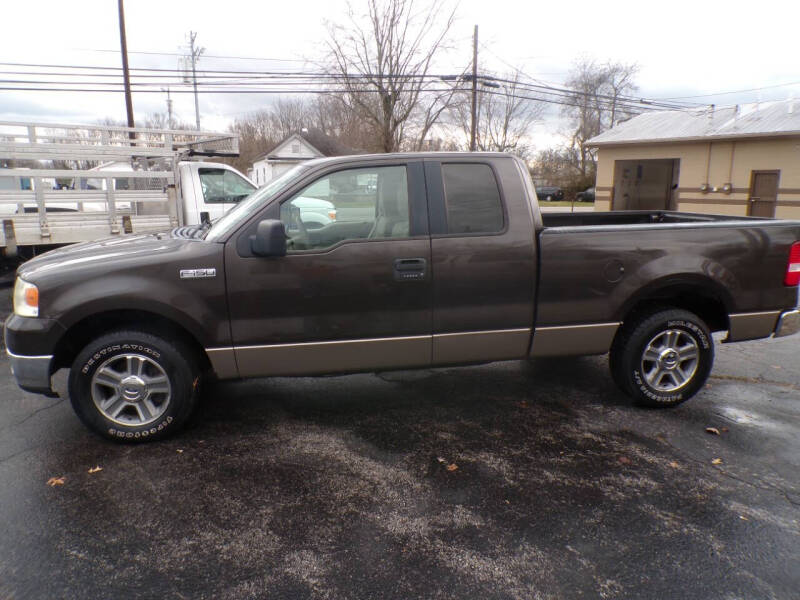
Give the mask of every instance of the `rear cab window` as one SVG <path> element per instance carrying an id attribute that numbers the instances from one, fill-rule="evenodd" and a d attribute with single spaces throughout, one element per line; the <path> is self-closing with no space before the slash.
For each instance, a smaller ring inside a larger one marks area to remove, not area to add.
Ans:
<path id="1" fill-rule="evenodd" d="M 495 234 L 501 232 L 505 226 L 504 212 L 499 189 L 493 170 L 488 164 L 478 163 L 442 163 L 442 172 L 448 234 Z"/>

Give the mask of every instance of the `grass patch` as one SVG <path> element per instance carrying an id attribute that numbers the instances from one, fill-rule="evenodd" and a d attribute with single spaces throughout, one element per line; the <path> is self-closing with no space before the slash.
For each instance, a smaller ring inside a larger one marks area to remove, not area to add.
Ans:
<path id="1" fill-rule="evenodd" d="M 541 206 L 548 207 L 571 207 L 573 203 L 567 200 L 556 201 L 552 201 L 540 200 L 539 202 Z M 595 203 L 591 202 L 581 202 L 575 201 L 574 204 L 577 207 L 593 207 Z"/>

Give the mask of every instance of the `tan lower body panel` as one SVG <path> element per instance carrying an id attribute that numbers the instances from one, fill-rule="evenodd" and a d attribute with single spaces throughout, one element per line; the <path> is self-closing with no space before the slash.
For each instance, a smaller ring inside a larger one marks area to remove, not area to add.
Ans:
<path id="1" fill-rule="evenodd" d="M 210 361 L 212 369 L 219 379 L 230 379 L 239 377 L 239 372 L 236 362 L 234 349 L 230 347 L 220 348 L 205 349 Z"/>
<path id="2" fill-rule="evenodd" d="M 447 364 L 461 364 L 523 358 L 527 355 L 531 332 L 530 328 L 506 330 L 454 333 L 420 336 L 300 343 L 206 349 L 213 369 L 220 379 L 243 377 L 305 375 L 420 367 Z"/>
<path id="3" fill-rule="evenodd" d="M 234 348 L 240 377 L 307 375 L 413 367 L 430 366 L 431 336 L 411 336 L 404 337 L 270 345 Z"/>
<path id="4" fill-rule="evenodd" d="M 781 310 L 774 311 L 733 314 L 729 315 L 729 330 L 728 335 L 724 341 L 727 342 L 735 342 L 753 339 L 768 337 L 774 332 L 778 318 L 781 315 Z"/>
<path id="5" fill-rule="evenodd" d="M 613 322 L 609 323 L 540 327 L 535 329 L 531 351 L 531 357 L 601 354 L 608 352 L 620 323 Z"/>
<path id="6" fill-rule="evenodd" d="M 525 358 L 530 342 L 531 328 L 519 329 L 459 333 L 437 334 L 433 336 L 433 364 L 438 365 L 516 359 Z"/>

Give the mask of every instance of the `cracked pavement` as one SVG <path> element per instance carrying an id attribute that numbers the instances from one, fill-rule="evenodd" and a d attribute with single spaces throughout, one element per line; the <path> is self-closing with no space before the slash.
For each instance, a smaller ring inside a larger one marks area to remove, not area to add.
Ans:
<path id="1" fill-rule="evenodd" d="M 717 362 L 708 386 L 696 398 L 673 410 L 637 409 L 612 385 L 604 357 L 500 363 L 472 367 L 321 378 L 280 378 L 216 384 L 208 390 L 198 414 L 185 433 L 164 442 L 139 446 L 119 445 L 96 438 L 79 423 L 67 401 L 26 394 L 14 385 L 4 356 L 0 366 L 0 598 L 151 597 L 178 598 L 680 598 L 685 599 L 796 598 L 800 583 L 800 342 L 800 337 L 717 346 Z M 8 311 L 8 290 L 1 290 L 0 310 Z M 50 477 L 65 477 L 63 486 L 46 486 Z M 722 435 L 706 434 L 705 427 L 716 427 Z"/>

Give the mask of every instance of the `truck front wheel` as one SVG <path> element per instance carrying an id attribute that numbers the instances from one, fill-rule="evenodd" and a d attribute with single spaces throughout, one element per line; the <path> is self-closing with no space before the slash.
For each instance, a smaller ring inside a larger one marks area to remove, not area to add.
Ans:
<path id="1" fill-rule="evenodd" d="M 661 309 L 642 314 L 625 323 L 615 338 L 610 355 L 610 365 L 613 378 L 619 387 L 641 405 L 651 407 L 668 407 L 675 406 L 691 398 L 702 388 L 712 368 L 714 355 L 713 340 L 706 324 L 693 313 L 679 309 Z"/>
<path id="2" fill-rule="evenodd" d="M 198 370 L 190 350 L 176 341 L 168 341 L 154 334 L 132 330 L 120 330 L 99 337 L 88 344 L 77 356 L 70 371 L 68 387 L 71 404 L 82 422 L 95 432 L 105 437 L 121 441 L 139 442 L 166 437 L 181 427 L 192 412 L 197 396 Z"/>

